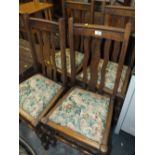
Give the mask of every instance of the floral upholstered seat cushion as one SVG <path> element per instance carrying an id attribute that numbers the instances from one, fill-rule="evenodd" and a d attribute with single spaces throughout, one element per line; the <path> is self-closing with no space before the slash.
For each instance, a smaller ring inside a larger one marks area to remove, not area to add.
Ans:
<path id="1" fill-rule="evenodd" d="M 84 55 L 81 53 L 77 51 L 75 51 L 75 56 L 76 64 L 75 62 L 76 68 L 77 68 L 81 65 Z M 70 54 L 70 49 L 68 48 L 66 48 L 66 58 L 67 72 L 70 73 L 71 73 L 71 69 Z M 62 68 L 61 63 L 61 51 L 57 51 L 55 55 L 56 61 L 56 65 L 60 70 Z"/>
<path id="2" fill-rule="evenodd" d="M 101 143 L 103 133 L 105 128 L 107 115 L 109 106 L 109 101 L 110 101 L 109 97 L 105 96 L 103 96 L 87 91 L 83 90 L 79 88 L 74 88 L 71 92 L 54 111 L 49 117 L 49 120 L 54 122 L 62 126 L 67 127 L 77 132 L 86 137 L 99 143 Z"/>
<path id="3" fill-rule="evenodd" d="M 31 116 L 36 119 L 47 106 L 52 98 L 53 98 L 62 87 L 58 84 L 51 80 L 39 74 L 37 74 L 35 75 L 23 82 L 19 85 L 19 104 L 20 108 L 21 108 Z"/>
<path id="4" fill-rule="evenodd" d="M 113 62 L 109 62 L 106 69 L 105 83 L 105 87 L 111 90 L 113 90 L 116 78 L 117 71 L 118 65 L 118 64 Z M 123 85 L 125 80 L 128 67 L 127 66 L 123 66 L 123 68 L 120 81 L 118 89 L 119 94 L 122 90 Z M 98 78 L 97 83 L 99 86 L 101 79 L 101 71 L 104 60 L 102 59 L 101 58 L 98 66 Z M 77 77 L 78 80 L 82 80 L 83 78 L 83 72 L 81 72 Z M 90 78 L 90 68 L 88 68 L 87 73 L 87 78 L 89 79 L 87 79 L 89 82 Z"/>

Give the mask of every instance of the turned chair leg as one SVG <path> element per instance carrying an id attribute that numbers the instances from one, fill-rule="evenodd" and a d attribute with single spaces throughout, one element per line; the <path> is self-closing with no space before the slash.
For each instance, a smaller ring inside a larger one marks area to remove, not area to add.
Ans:
<path id="1" fill-rule="evenodd" d="M 53 147 L 55 147 L 57 142 L 57 141 L 55 137 L 55 131 L 47 128 L 48 127 L 46 127 L 42 125 L 38 126 L 38 127 L 36 131 L 37 135 L 41 142 L 45 150 L 48 150 L 50 145 Z"/>

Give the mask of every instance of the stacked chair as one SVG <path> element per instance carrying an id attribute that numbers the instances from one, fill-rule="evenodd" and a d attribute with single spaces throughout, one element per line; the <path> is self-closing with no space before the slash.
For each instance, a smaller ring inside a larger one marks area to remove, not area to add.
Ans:
<path id="1" fill-rule="evenodd" d="M 125 1 L 117 0 L 110 0 L 110 4 L 115 5 L 119 5 L 124 6 L 122 5 L 128 6 L 135 7 L 135 0 L 123 0 Z"/>
<path id="2" fill-rule="evenodd" d="M 135 34 L 134 36 L 135 28 L 135 9 L 132 7 L 127 6 L 107 5 L 105 1 L 96 0 L 92 0 L 91 3 L 91 18 L 92 23 L 103 25 L 111 26 L 121 28 L 125 28 L 125 27 L 128 22 L 131 23 L 131 34 L 128 48 L 124 64 L 125 66 L 124 70 L 122 74 L 120 85 L 119 90 L 118 88 L 116 103 L 114 115 L 114 119 L 117 121 L 122 105 L 124 99 L 128 84 L 129 79 L 131 75 L 131 71 L 134 67 L 135 51 L 134 53 L 135 39 Z M 114 49 L 112 53 L 111 51 L 111 55 L 110 60 L 113 62 L 117 63 L 118 61 L 118 57 L 120 53 L 120 46 L 121 46 L 120 42 L 116 41 L 112 43 L 112 45 Z M 94 5 L 98 2 L 99 3 L 100 1 L 102 7 L 96 7 L 96 5 Z M 97 22 L 94 20 L 97 19 Z M 120 86 L 123 85 L 122 87 Z"/>
<path id="3" fill-rule="evenodd" d="M 89 23 L 91 22 L 89 17 L 90 15 L 91 7 L 91 3 L 80 2 L 76 1 L 73 1 L 69 0 L 71 1 L 62 0 L 62 10 L 63 16 L 66 20 L 67 21 L 70 16 L 71 17 L 73 17 L 75 21 L 75 22 L 80 23 Z M 67 22 L 65 23 L 68 24 Z"/>
<path id="4" fill-rule="evenodd" d="M 66 25 L 66 30 L 68 33 L 68 19 L 71 17 L 73 17 L 75 21 L 75 22 L 80 23 L 90 23 L 87 17 L 89 17 L 91 9 L 90 4 L 90 3 L 79 2 L 62 0 L 62 16 L 64 17 Z M 76 64 L 76 71 L 78 74 L 81 69 L 82 67 L 83 56 L 84 58 L 82 47 L 83 49 L 83 42 L 82 38 L 78 37 L 76 37 L 76 43 L 75 47 L 76 51 L 76 55 L 75 60 Z M 66 52 L 68 68 L 68 77 L 71 78 L 71 69 L 70 52 L 69 54 L 70 50 L 71 49 L 67 48 Z M 69 48 L 69 38 L 68 34 L 67 32 L 66 39 L 67 43 L 67 44 Z"/>
<path id="5" fill-rule="evenodd" d="M 130 42 L 130 37 L 133 32 L 132 22 L 125 19 L 123 26 L 118 25 L 122 22 L 115 22 L 118 24 L 113 26 L 112 13 L 110 12 L 117 13 L 122 17 L 122 11 L 115 10 L 114 6 L 108 6 L 103 2 L 104 9 L 98 10 L 102 13 L 97 17 L 100 19 L 99 24 L 94 24 L 95 9 L 94 8 L 95 2 L 87 3 L 63 1 L 62 6 L 63 17 L 57 21 L 52 21 L 30 17 L 27 15 L 24 16 L 24 21 L 32 57 L 32 66 L 35 74 L 19 84 L 20 120 L 24 121 L 32 128 L 33 128 L 45 148 L 48 149 L 50 144 L 54 147 L 57 141 L 61 141 L 77 149 L 85 154 L 107 154 L 110 152 L 111 140 L 110 136 L 111 130 L 111 126 L 116 99 L 125 95 L 126 90 L 130 73 L 130 66 L 125 65 L 126 56 L 128 51 L 128 46 Z M 134 64 L 134 57 L 131 63 Z M 35 36 L 37 36 L 37 41 L 36 43 Z"/>

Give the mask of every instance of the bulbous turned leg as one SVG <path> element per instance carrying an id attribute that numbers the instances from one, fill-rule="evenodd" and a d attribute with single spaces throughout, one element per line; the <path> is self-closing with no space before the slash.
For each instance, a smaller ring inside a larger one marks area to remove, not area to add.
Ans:
<path id="1" fill-rule="evenodd" d="M 53 147 L 57 146 L 56 145 L 57 139 L 56 141 L 55 135 L 55 131 L 50 128 L 50 129 L 47 127 L 43 125 L 40 125 L 37 130 L 37 135 L 41 141 L 42 144 L 46 151 L 47 150 L 48 150 L 50 145 Z"/>
<path id="2" fill-rule="evenodd" d="M 40 139 L 41 143 L 45 150 L 48 150 L 49 148 L 49 142 L 47 136 L 46 137 L 47 133 L 46 135 L 47 130 L 43 125 L 39 125 L 36 130 L 37 137 Z"/>
<path id="3" fill-rule="evenodd" d="M 56 146 L 57 140 L 55 136 L 56 135 L 55 130 L 51 130 L 51 129 L 47 131 L 47 133 L 46 137 L 48 140 L 51 146 L 54 147 Z"/>

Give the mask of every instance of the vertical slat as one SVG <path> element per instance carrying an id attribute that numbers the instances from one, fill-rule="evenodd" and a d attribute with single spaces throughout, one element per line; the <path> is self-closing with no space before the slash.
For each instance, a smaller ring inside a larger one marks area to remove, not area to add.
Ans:
<path id="1" fill-rule="evenodd" d="M 101 10 L 101 22 L 100 20 L 101 24 L 104 24 L 105 13 L 106 1 L 102 1 L 102 3 L 101 7 L 102 5 Z M 94 14 L 95 14 L 95 13 L 94 12 Z"/>
<path id="2" fill-rule="evenodd" d="M 86 21 L 86 17 L 85 19 L 86 13 L 86 12 L 81 10 L 81 23 L 85 23 Z"/>
<path id="3" fill-rule="evenodd" d="M 93 7 L 95 7 L 95 3 L 94 0 L 91 0 L 91 9 L 90 13 L 91 15 L 90 20 L 91 18 L 90 23 L 94 23 L 95 8 Z"/>
<path id="4" fill-rule="evenodd" d="M 81 36 L 80 41 L 80 50 L 82 53 L 84 46 L 84 38 L 85 37 Z"/>
<path id="5" fill-rule="evenodd" d="M 132 69 L 134 67 L 135 57 L 135 45 L 132 46 L 134 46 L 132 50 L 131 57 L 129 64 L 130 68 Z"/>
<path id="6" fill-rule="evenodd" d="M 82 21 L 81 16 L 81 11 L 74 9 L 72 9 L 73 13 L 72 16 L 74 20 L 74 22 L 79 23 L 81 23 L 81 19 Z M 81 41 L 81 36 L 74 36 L 76 39 L 75 44 L 75 48 L 76 50 L 80 50 L 81 52 L 82 48 Z M 75 16 L 76 14 L 77 16 Z M 78 16 L 78 15 L 79 15 L 80 16 Z"/>
<path id="7" fill-rule="evenodd" d="M 120 18 L 120 26 L 118 27 L 123 28 L 124 28 L 126 23 L 125 24 L 125 19 L 127 19 L 123 16 L 121 17 Z"/>
<path id="8" fill-rule="evenodd" d="M 29 15 L 25 14 L 23 18 L 24 18 L 24 22 L 28 37 L 28 38 L 30 45 L 32 55 L 33 61 L 34 70 L 37 72 L 38 70 L 38 64 L 36 51 L 35 46 L 35 42 L 32 38 L 31 33 L 32 35 L 31 31 L 32 33 L 32 29 L 33 28 L 29 27 L 29 22 L 28 18 L 29 20 Z"/>
<path id="9" fill-rule="evenodd" d="M 103 89 L 105 83 L 106 69 L 109 59 L 110 50 L 111 44 L 112 41 L 108 39 L 109 40 L 106 40 L 104 48 L 104 60 L 103 65 L 101 71 L 101 81 L 99 87 L 99 93 L 101 93 Z"/>
<path id="10" fill-rule="evenodd" d="M 80 42 L 81 44 L 80 39 L 82 37 L 76 36 L 74 36 L 75 40 L 75 47 L 73 47 L 77 50 L 79 50 L 80 46 Z M 76 15 L 74 11 L 76 10 L 72 8 L 73 9 L 70 9 L 71 16 L 69 17 L 72 17 L 74 20 L 74 22 L 79 23 L 80 23 L 80 20 L 82 19 L 77 19 L 75 15 Z"/>
<path id="11" fill-rule="evenodd" d="M 84 48 L 84 37 L 82 35 L 80 38 L 80 51 L 82 52 Z M 81 10 L 80 12 L 81 16 L 81 23 L 85 23 L 85 12 Z"/>
<path id="12" fill-rule="evenodd" d="M 49 20 L 53 20 L 52 19 L 51 9 L 48 9 L 47 12 L 48 12 Z"/>
<path id="13" fill-rule="evenodd" d="M 66 33 L 68 31 L 67 26 L 68 28 L 68 20 L 67 15 L 68 17 L 68 11 L 66 5 L 66 0 L 62 0 L 62 10 L 63 18 L 65 19 L 65 23 Z M 70 44 L 69 43 L 68 36 L 68 34 L 65 35 L 66 45 Z"/>
<path id="14" fill-rule="evenodd" d="M 84 48 L 84 37 L 82 36 L 80 36 L 80 41 L 79 39 L 80 43 L 80 51 L 82 52 Z"/>
<path id="15" fill-rule="evenodd" d="M 106 14 L 104 16 L 104 25 L 109 25 L 110 27 L 111 23 L 111 19 L 112 20 L 111 16 L 110 16 Z"/>
<path id="16" fill-rule="evenodd" d="M 63 17 L 66 21 L 66 14 L 65 10 L 66 6 L 65 0 L 61 0 L 62 4 L 61 2 L 62 6 L 62 11 Z"/>
<path id="17" fill-rule="evenodd" d="M 50 37 L 51 35 L 50 39 L 51 45 L 51 52 L 52 64 L 52 68 L 53 70 L 52 71 L 54 80 L 56 81 L 57 79 L 57 71 L 55 59 L 55 41 L 56 43 L 53 32 L 51 32 Z"/>
<path id="18" fill-rule="evenodd" d="M 122 46 L 120 55 L 118 65 L 116 77 L 115 83 L 112 95 L 114 97 L 116 95 L 120 80 L 122 72 L 124 62 L 125 58 L 125 57 L 127 50 L 129 39 L 129 38 L 131 31 L 131 25 L 129 22 L 126 26 L 124 37 L 124 40 Z"/>
<path id="19" fill-rule="evenodd" d="M 83 83 L 86 84 L 87 82 L 87 74 L 88 62 L 90 54 L 90 37 L 86 37 L 85 39 L 84 37 L 84 53 L 83 66 L 82 64 L 83 68 Z"/>
<path id="20" fill-rule="evenodd" d="M 66 52 L 65 51 L 66 47 L 66 43 L 65 39 L 66 35 L 65 27 L 65 23 L 64 19 L 59 19 L 59 26 L 60 38 L 60 42 L 61 56 L 61 63 L 62 67 L 61 65 L 62 71 L 62 78 L 63 84 L 65 87 L 67 80 L 67 75 L 66 60 Z"/>
<path id="21" fill-rule="evenodd" d="M 41 48 L 39 48 L 41 59 L 41 63 L 42 71 L 43 75 L 46 75 L 45 67 L 46 69 L 45 64 L 43 52 L 43 40 L 42 35 L 40 30 L 39 29 L 37 33 L 38 35 L 39 47 Z"/>
<path id="22" fill-rule="evenodd" d="M 44 11 L 45 17 L 45 19 L 49 20 L 53 20 L 52 19 L 51 9 L 47 9 Z"/>
<path id="23" fill-rule="evenodd" d="M 100 58 L 100 52 L 101 40 L 97 39 L 93 39 L 92 44 L 93 47 L 91 48 L 95 50 L 92 51 L 92 55 L 90 67 L 90 77 L 89 86 L 89 90 L 94 91 L 95 91 L 96 86 L 97 82 L 98 74 L 98 66 Z"/>
<path id="24" fill-rule="evenodd" d="M 111 17 L 111 21 L 110 26 L 115 26 L 116 24 L 116 16 L 114 15 L 112 16 Z"/>
<path id="25" fill-rule="evenodd" d="M 74 36 L 75 40 L 75 50 L 81 50 L 81 36 Z"/>
<path id="26" fill-rule="evenodd" d="M 76 74 L 75 67 L 75 56 L 74 45 L 74 40 L 73 42 L 74 38 L 73 30 L 74 32 L 73 25 L 73 18 L 70 18 L 68 22 L 69 28 L 69 40 L 70 50 L 71 54 L 70 52 L 71 57 L 70 55 L 71 69 L 71 80 L 72 86 L 75 82 L 75 72 Z"/>
<path id="27" fill-rule="evenodd" d="M 48 11 L 46 10 L 48 9 L 44 10 L 45 18 L 47 20 L 49 20 Z"/>
<path id="28" fill-rule="evenodd" d="M 72 9 L 74 13 L 73 19 L 74 17 L 75 19 L 76 24 L 77 23 L 81 23 L 81 19 L 82 21 L 81 16 L 81 11 L 80 10 Z"/>
<path id="29" fill-rule="evenodd" d="M 114 45 L 112 53 L 112 61 L 117 62 L 120 50 L 121 46 L 121 43 L 118 41 L 114 41 Z"/>
<path id="30" fill-rule="evenodd" d="M 46 72 L 48 77 L 51 78 L 51 74 L 52 70 L 51 66 L 50 53 L 50 43 L 49 39 L 50 41 L 50 36 L 48 32 L 42 31 L 43 41 L 43 52 L 45 64 L 47 69 L 46 68 Z"/>
<path id="31" fill-rule="evenodd" d="M 71 9 L 71 17 L 74 18 L 75 18 L 74 9 Z"/>

